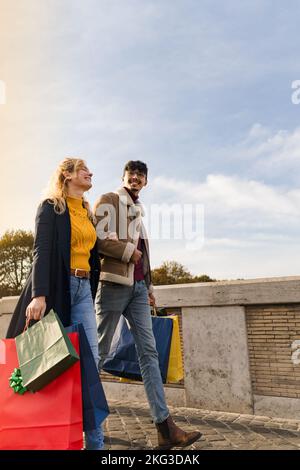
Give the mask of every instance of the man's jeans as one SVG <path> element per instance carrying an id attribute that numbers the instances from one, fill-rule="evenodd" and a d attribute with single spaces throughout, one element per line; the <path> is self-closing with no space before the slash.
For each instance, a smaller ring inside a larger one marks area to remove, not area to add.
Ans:
<path id="1" fill-rule="evenodd" d="M 83 325 L 88 340 L 98 369 L 99 356 L 98 351 L 98 347 L 97 328 L 95 314 L 91 292 L 90 283 L 88 279 L 79 278 L 72 275 L 70 279 L 71 293 L 71 324 L 80 323 Z M 99 450 L 103 449 L 104 443 L 104 438 L 101 425 L 98 429 L 85 431 L 86 449 L 91 450 Z"/>
<path id="2" fill-rule="evenodd" d="M 109 352 L 113 336 L 122 313 L 128 321 L 130 325 L 137 349 L 138 358 L 145 389 L 154 422 L 159 424 L 169 416 L 169 411 L 166 404 L 155 341 L 152 328 L 152 323 L 148 298 L 148 293 L 145 281 L 136 281 L 133 286 L 126 286 L 114 283 L 102 282 L 99 285 L 95 303 L 96 311 L 96 317 L 98 328 L 99 350 L 100 359 L 99 366 L 101 370 L 104 361 Z"/>

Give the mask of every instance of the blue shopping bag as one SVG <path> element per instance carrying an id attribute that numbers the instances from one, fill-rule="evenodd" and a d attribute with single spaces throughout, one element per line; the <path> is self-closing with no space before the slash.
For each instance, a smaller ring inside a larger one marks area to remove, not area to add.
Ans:
<path id="1" fill-rule="evenodd" d="M 68 332 L 78 332 L 79 334 L 80 357 L 81 367 L 82 388 L 83 402 L 83 427 L 84 431 L 97 429 L 109 414 L 109 409 L 96 365 L 83 325 L 79 323 L 74 324 L 64 329 Z"/>
<path id="2" fill-rule="evenodd" d="M 103 370 L 113 375 L 134 380 L 142 380 L 134 339 L 125 319 L 122 315 L 116 329 L 111 346 L 110 351 L 103 365 Z M 163 383 L 166 383 L 173 326 L 173 319 L 158 317 L 152 317 L 152 324 L 157 350 L 159 357 L 159 365 Z"/>

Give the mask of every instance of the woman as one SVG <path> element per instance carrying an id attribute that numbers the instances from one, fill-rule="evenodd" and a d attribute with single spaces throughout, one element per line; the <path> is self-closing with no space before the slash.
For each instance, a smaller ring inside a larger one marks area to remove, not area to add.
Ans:
<path id="1" fill-rule="evenodd" d="M 26 319 L 39 320 L 52 309 L 58 314 L 64 326 L 68 326 L 78 322 L 82 323 L 92 350 L 97 367 L 99 361 L 97 331 L 93 302 L 97 288 L 100 268 L 99 259 L 96 248 L 96 233 L 93 223 L 93 217 L 88 202 L 83 198 L 84 193 L 92 187 L 92 174 L 83 160 L 74 158 L 67 158 L 58 167 L 50 182 L 45 199 L 40 205 L 37 212 L 34 245 L 34 253 L 32 269 L 17 305 L 7 333 L 7 337 L 15 337 L 23 331 Z M 101 428 L 85 432 L 86 449 L 98 450 L 103 448 L 103 433 Z"/>

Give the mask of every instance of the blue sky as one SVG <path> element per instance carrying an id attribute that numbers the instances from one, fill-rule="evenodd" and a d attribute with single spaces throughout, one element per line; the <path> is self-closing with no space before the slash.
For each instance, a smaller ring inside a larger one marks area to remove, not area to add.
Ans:
<path id="1" fill-rule="evenodd" d="M 149 184 L 142 197 L 147 206 L 161 202 L 172 203 L 203 204 L 205 213 L 204 246 L 189 247 L 183 242 L 152 240 L 153 266 L 175 258 L 196 274 L 206 273 L 219 279 L 299 275 L 300 192 L 298 183 L 300 166 L 300 106 L 292 103 L 292 81 L 300 79 L 299 52 L 299 24 L 300 3 L 292 0 L 285 4 L 278 1 L 154 0 L 63 0 L 28 0 L 24 2 L 0 0 L 0 79 L 6 83 L 6 105 L 0 105 L 0 155 L 2 167 L 0 234 L 9 228 L 33 228 L 35 210 L 50 174 L 66 155 L 83 156 L 94 173 L 94 186 L 89 195 L 92 204 L 99 194 L 115 189 L 119 185 L 123 165 L 129 159 L 143 159 L 149 166 Z"/>

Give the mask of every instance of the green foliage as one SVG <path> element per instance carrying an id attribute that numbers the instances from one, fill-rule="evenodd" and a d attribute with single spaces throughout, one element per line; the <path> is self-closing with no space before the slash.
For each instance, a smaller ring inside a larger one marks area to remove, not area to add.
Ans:
<path id="1" fill-rule="evenodd" d="M 32 251 L 34 238 L 33 233 L 22 230 L 6 231 L 0 239 L 0 296 L 18 295 L 21 291 L 30 269 L 33 259 L 33 253 Z"/>
<path id="2" fill-rule="evenodd" d="M 193 276 L 184 266 L 179 263 L 175 261 L 166 261 L 158 268 L 152 270 L 152 281 L 154 285 L 162 285 L 179 284 L 201 282 L 212 282 L 216 280 L 212 279 L 207 275 Z"/>

